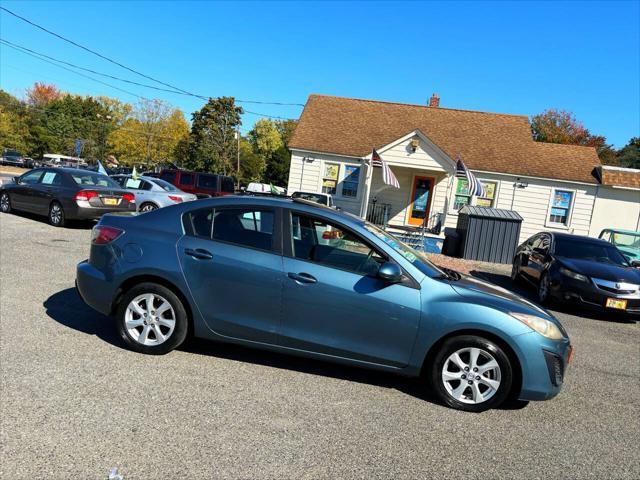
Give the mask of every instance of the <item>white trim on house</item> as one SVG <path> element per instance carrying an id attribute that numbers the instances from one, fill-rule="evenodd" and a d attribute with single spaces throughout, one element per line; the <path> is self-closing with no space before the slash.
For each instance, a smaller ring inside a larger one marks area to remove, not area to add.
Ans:
<path id="1" fill-rule="evenodd" d="M 557 182 L 576 184 L 594 186 L 599 185 L 596 182 L 592 183 L 580 181 L 559 179 L 550 178 L 544 177 L 540 177 L 525 175 L 509 173 L 489 171 L 471 169 L 472 172 L 477 173 L 491 174 L 500 175 L 504 175 L 512 177 L 521 178 L 541 180 Z"/>
<path id="2" fill-rule="evenodd" d="M 383 153 L 404 142 L 417 136 L 421 140 L 426 143 L 428 147 L 434 151 L 438 157 L 448 164 L 455 173 L 456 162 L 452 159 L 432 141 L 420 130 L 416 129 L 411 132 L 388 144 L 377 149 L 378 153 L 382 155 Z M 391 165 L 398 162 L 384 160 Z M 371 158 L 371 153 L 366 157 L 369 161 Z"/>

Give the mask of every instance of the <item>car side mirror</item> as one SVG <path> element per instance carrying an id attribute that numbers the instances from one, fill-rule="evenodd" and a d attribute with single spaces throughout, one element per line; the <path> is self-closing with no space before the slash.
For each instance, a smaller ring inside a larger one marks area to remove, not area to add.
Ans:
<path id="1" fill-rule="evenodd" d="M 383 280 L 389 283 L 399 283 L 402 279 L 402 271 L 400 267 L 396 264 L 391 262 L 385 262 L 380 266 L 378 271 L 377 276 Z"/>
<path id="2" fill-rule="evenodd" d="M 19 181 L 20 177 L 16 176 L 14 177 L 13 178 L 14 183 L 18 184 L 20 183 Z"/>
<path id="3" fill-rule="evenodd" d="M 631 262 L 631 266 L 636 268 L 640 268 L 640 260 L 632 260 Z"/>

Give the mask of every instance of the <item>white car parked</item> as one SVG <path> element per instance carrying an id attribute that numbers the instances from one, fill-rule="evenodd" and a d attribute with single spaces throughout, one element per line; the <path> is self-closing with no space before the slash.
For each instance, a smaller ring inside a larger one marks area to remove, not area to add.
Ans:
<path id="1" fill-rule="evenodd" d="M 139 213 L 151 211 L 178 203 L 197 200 L 197 195 L 184 192 L 173 185 L 161 179 L 152 177 L 142 176 L 135 179 L 130 175 L 114 175 L 110 177 L 124 188 L 131 190 L 135 195 Z"/>

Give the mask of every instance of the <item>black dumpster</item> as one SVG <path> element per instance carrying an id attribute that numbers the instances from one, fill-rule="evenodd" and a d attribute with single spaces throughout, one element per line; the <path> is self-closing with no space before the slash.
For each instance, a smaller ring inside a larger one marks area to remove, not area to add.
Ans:
<path id="1" fill-rule="evenodd" d="M 496 263 L 511 263 L 519 240 L 522 218 L 517 212 L 508 210 L 473 206 L 464 206 L 459 212 L 458 221 L 456 230 L 459 237 L 459 254 L 461 258 Z"/>
<path id="2" fill-rule="evenodd" d="M 457 257 L 459 250 L 459 235 L 455 228 L 446 227 L 444 230 L 445 239 L 444 240 L 442 250 L 442 254 L 453 257 Z"/>

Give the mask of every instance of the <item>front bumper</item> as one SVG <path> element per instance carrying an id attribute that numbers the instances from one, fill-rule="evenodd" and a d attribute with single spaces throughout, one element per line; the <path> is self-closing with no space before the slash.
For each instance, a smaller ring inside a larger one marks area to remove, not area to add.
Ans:
<path id="1" fill-rule="evenodd" d="M 594 285 L 592 281 L 586 282 L 575 280 L 558 274 L 558 278 L 552 279 L 551 288 L 551 293 L 553 297 L 564 301 L 570 302 L 595 310 L 612 313 L 635 315 L 640 315 L 640 297 L 626 294 L 621 295 L 613 292 L 608 292 L 601 289 Z M 616 309 L 606 307 L 606 303 L 609 298 L 626 301 L 626 309 Z"/>
<path id="2" fill-rule="evenodd" d="M 531 332 L 517 336 L 517 345 L 520 350 L 519 354 L 522 370 L 522 386 L 519 398 L 523 400 L 547 400 L 553 398 L 559 393 L 564 382 L 573 348 L 568 339 L 556 341 L 545 338 L 535 332 Z"/>

